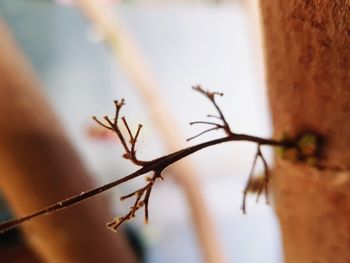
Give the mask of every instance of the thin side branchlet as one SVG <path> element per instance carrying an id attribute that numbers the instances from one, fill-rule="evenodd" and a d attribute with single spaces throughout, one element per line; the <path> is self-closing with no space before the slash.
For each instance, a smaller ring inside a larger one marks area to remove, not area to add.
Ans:
<path id="1" fill-rule="evenodd" d="M 224 115 L 221 110 L 216 101 L 216 96 L 222 96 L 225 94 L 218 92 L 212 92 L 204 90 L 201 86 L 196 86 L 192 88 L 196 91 L 197 91 L 202 94 L 209 99 L 214 106 L 219 116 L 213 115 L 207 115 L 207 117 L 215 118 L 221 121 L 219 124 L 214 122 L 202 121 L 190 122 L 190 125 L 197 124 L 205 124 L 214 126 L 214 127 L 188 139 L 186 140 L 189 141 L 205 133 L 214 130 L 216 130 L 223 129 L 227 136 L 229 136 L 233 135 L 233 133 Z"/>
<path id="2" fill-rule="evenodd" d="M 246 198 L 248 193 L 257 193 L 257 202 L 262 192 L 265 192 L 265 199 L 268 204 L 268 185 L 270 178 L 269 168 L 266 160 L 261 150 L 261 144 L 257 142 L 257 149 L 250 172 L 248 178 L 246 185 L 243 192 L 243 199 L 241 208 L 244 214 L 246 213 Z M 223 96 L 223 93 L 206 91 L 200 86 L 197 86 L 192 88 L 199 92 L 208 98 L 212 103 L 216 109 L 219 116 L 209 114 L 206 117 L 215 118 L 221 121 L 221 123 L 212 122 L 204 121 L 198 121 L 190 122 L 190 125 L 199 124 L 204 124 L 214 126 L 194 136 L 187 139 L 189 141 L 198 137 L 201 135 L 213 130 L 217 130 L 221 129 L 225 132 L 228 137 L 236 135 L 231 129 L 222 111 L 218 105 L 215 100 L 216 96 Z M 257 180 L 253 176 L 255 167 L 258 159 L 261 159 L 264 167 L 264 180 Z"/>
<path id="3" fill-rule="evenodd" d="M 255 193 L 257 194 L 257 198 L 256 200 L 258 201 L 260 196 L 263 191 L 265 192 L 265 199 L 267 204 L 268 202 L 268 186 L 270 178 L 270 174 L 267 162 L 265 158 L 262 153 L 260 144 L 257 144 L 257 149 L 248 178 L 246 185 L 243 192 L 243 197 L 242 206 L 241 208 L 244 214 L 246 213 L 246 198 L 248 193 Z M 264 167 L 264 174 L 263 176 L 253 177 L 255 168 L 258 160 L 259 158 L 262 162 Z"/>
<path id="4" fill-rule="evenodd" d="M 125 117 L 122 117 L 121 119 L 128 133 L 129 140 L 126 139 L 121 131 L 119 124 L 119 118 L 120 112 L 122 108 L 125 104 L 125 100 L 121 99 L 120 101 L 114 101 L 115 106 L 116 110 L 113 122 L 107 115 L 103 118 L 106 122 L 106 124 L 101 121 L 95 116 L 93 116 L 93 120 L 94 120 L 100 125 L 105 128 L 106 128 L 115 132 L 123 146 L 125 152 L 123 155 L 124 158 L 129 160 L 136 165 L 141 166 L 145 166 L 148 162 L 140 160 L 136 157 L 136 145 L 138 137 L 143 126 L 139 124 L 135 135 L 133 135 Z"/>
<path id="5" fill-rule="evenodd" d="M 128 175 L 110 183 L 66 199 L 34 212 L 29 215 L 15 219 L 0 223 L 0 233 L 7 231 L 22 224 L 23 223 L 37 217 L 53 213 L 81 202 L 121 184 L 134 179 L 151 172 L 152 176 L 146 178 L 146 184 L 142 187 L 128 194 L 121 197 L 121 201 L 132 198 L 134 198 L 134 202 L 129 211 L 125 216 L 118 217 L 107 223 L 107 227 L 114 231 L 123 223 L 135 217 L 136 213 L 139 209 L 144 208 L 144 220 L 146 224 L 149 220 L 149 202 L 152 190 L 158 178 L 163 180 L 162 174 L 165 168 L 183 158 L 205 148 L 226 142 L 237 141 L 245 141 L 257 144 L 257 150 L 243 195 L 242 211 L 246 213 L 246 197 L 249 192 L 257 192 L 257 199 L 264 191 L 267 201 L 268 193 L 268 185 L 270 177 L 268 166 L 261 150 L 262 146 L 266 145 L 274 147 L 282 147 L 286 149 L 295 147 L 296 143 L 291 140 L 280 140 L 266 139 L 250 135 L 234 133 L 231 129 L 221 110 L 216 101 L 216 96 L 223 96 L 223 93 L 207 91 L 198 86 L 192 88 L 208 98 L 216 110 L 217 115 L 207 115 L 207 118 L 216 119 L 216 122 L 208 121 L 197 121 L 189 123 L 192 125 L 207 125 L 211 127 L 188 139 L 188 141 L 192 140 L 205 133 L 215 130 L 222 130 L 225 134 L 225 136 L 194 145 L 177 151 L 173 153 L 148 161 L 140 160 L 137 156 L 136 146 L 142 127 L 139 123 L 137 130 L 133 133 L 125 117 L 120 117 L 120 112 L 125 104 L 125 100 L 115 101 L 115 114 L 113 118 L 106 116 L 101 120 L 94 116 L 93 120 L 103 127 L 114 132 L 120 140 L 124 150 L 123 157 L 141 168 Z M 255 166 L 258 159 L 260 159 L 264 166 L 264 178 L 258 185 L 253 174 Z M 121 125 L 123 125 L 128 133 L 126 137 L 121 131 Z"/>

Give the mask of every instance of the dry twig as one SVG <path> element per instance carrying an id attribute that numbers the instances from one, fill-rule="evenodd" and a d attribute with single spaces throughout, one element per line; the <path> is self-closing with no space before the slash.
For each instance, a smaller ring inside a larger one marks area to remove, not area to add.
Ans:
<path id="1" fill-rule="evenodd" d="M 205 91 L 199 85 L 193 88 L 202 94 L 210 100 L 214 106 L 219 116 L 209 115 L 207 117 L 213 117 L 220 120 L 222 123 L 206 122 L 207 121 L 192 122 L 192 124 L 206 124 L 214 127 L 207 130 L 189 139 L 193 139 L 204 133 L 214 130 L 223 130 L 227 136 L 188 147 L 167 155 L 148 161 L 138 159 L 136 155 L 136 147 L 137 139 L 143 126 L 139 125 L 135 135 L 132 132 L 125 117 L 121 118 L 124 125 L 128 133 L 129 139 L 125 138 L 120 129 L 120 112 L 125 103 L 124 99 L 115 102 L 116 113 L 113 119 L 107 116 L 104 117 L 104 122 L 95 117 L 92 117 L 98 124 L 107 129 L 114 131 L 122 143 L 125 152 L 122 156 L 136 165 L 141 166 L 141 168 L 133 173 L 113 182 L 69 198 L 35 212 L 27 216 L 4 222 L 0 224 L 0 232 L 4 232 L 18 226 L 24 222 L 36 217 L 58 211 L 62 209 L 76 204 L 116 186 L 150 172 L 154 172 L 150 178 L 146 178 L 146 185 L 135 191 L 120 198 L 123 200 L 135 197 L 135 201 L 127 214 L 121 217 L 116 218 L 107 224 L 108 228 L 114 231 L 124 222 L 132 219 L 140 208 L 144 208 L 145 223 L 147 223 L 149 218 L 148 213 L 148 208 L 151 192 L 157 179 L 163 179 L 162 174 L 165 168 L 183 158 L 205 148 L 219 144 L 232 141 L 247 141 L 257 144 L 257 152 L 254 159 L 253 164 L 243 196 L 242 211 L 246 212 L 245 200 L 252 184 L 252 176 L 257 159 L 261 159 L 264 165 L 265 170 L 264 177 L 264 183 L 260 185 L 257 190 L 258 196 L 264 191 L 267 199 L 269 177 L 269 173 L 267 163 L 261 151 L 261 146 L 265 145 L 286 147 L 287 148 L 294 147 L 295 143 L 291 141 L 267 139 L 243 134 L 233 133 L 214 97 L 223 93 Z"/>

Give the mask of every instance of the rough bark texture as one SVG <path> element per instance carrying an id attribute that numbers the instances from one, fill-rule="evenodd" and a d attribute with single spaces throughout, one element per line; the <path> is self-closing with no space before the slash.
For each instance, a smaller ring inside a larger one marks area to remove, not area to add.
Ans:
<path id="1" fill-rule="evenodd" d="M 350 103 L 350 1 L 342 0 L 261 0 L 261 8 L 265 42 L 267 80 L 276 139 L 286 132 L 292 135 L 308 130 L 315 131 L 323 136 L 325 140 L 323 156 L 321 162 L 326 168 L 322 170 L 277 159 L 273 182 L 276 210 L 280 220 L 283 235 L 285 259 L 288 263 L 303 263 L 350 262 Z"/>
<path id="2" fill-rule="evenodd" d="M 57 120 L 44 99 L 38 87 L 40 86 L 31 69 L 19 52 L 4 25 L 0 20 L 0 155 L 0 189 L 10 204 L 17 216 L 23 216 L 72 195 L 92 188 L 93 184 L 75 152 L 67 140 Z M 124 238 L 118 233 L 112 233 L 105 228 L 105 222 L 112 218 L 105 199 L 100 197 L 56 214 L 36 219 L 24 224 L 23 229 L 30 244 L 46 262 L 68 263 L 72 262 L 132 262 L 136 261 Z"/>

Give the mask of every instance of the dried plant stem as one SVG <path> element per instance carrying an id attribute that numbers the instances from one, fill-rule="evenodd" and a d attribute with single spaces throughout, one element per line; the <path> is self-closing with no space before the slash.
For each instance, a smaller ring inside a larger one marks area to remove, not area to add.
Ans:
<path id="1" fill-rule="evenodd" d="M 260 145 L 281 146 L 290 147 L 289 143 L 242 134 L 233 134 L 229 136 L 209 141 L 186 148 L 173 153 L 148 162 L 145 166 L 134 172 L 120 179 L 86 192 L 83 192 L 78 195 L 72 197 L 47 207 L 27 216 L 13 220 L 0 224 L 0 233 L 16 227 L 22 223 L 36 217 L 49 214 L 63 209 L 86 200 L 96 195 L 106 191 L 114 187 L 152 171 L 157 171 L 161 172 L 170 165 L 202 149 L 226 142 L 239 141 L 244 141 L 256 143 Z M 130 197 L 136 193 L 136 192 L 124 197 L 126 198 Z"/>
<path id="2" fill-rule="evenodd" d="M 255 156 L 247 185 L 244 191 L 244 196 L 242 208 L 245 213 L 245 201 L 246 195 L 250 188 L 252 175 L 258 157 L 263 161 L 265 169 L 265 182 L 262 186 L 258 187 L 258 197 L 264 189 L 267 194 L 267 186 L 269 179 L 268 167 L 265 159 L 261 151 L 261 146 L 266 145 L 272 146 L 293 147 L 295 143 L 288 141 L 278 141 L 270 139 L 266 139 L 254 136 L 234 133 L 229 127 L 214 97 L 219 94 L 206 91 L 198 86 L 193 89 L 209 98 L 219 113 L 222 124 L 214 124 L 226 132 L 226 137 L 212 140 L 182 149 L 170 154 L 155 159 L 150 161 L 141 161 L 137 158 L 135 148 L 140 130 L 142 126 L 140 124 L 134 137 L 124 116 L 122 118 L 124 126 L 128 128 L 129 144 L 120 130 L 119 121 L 120 111 L 125 104 L 123 99 L 120 101 L 115 101 L 116 110 L 113 122 L 109 117 L 105 116 L 104 119 L 107 123 L 106 125 L 95 117 L 92 117 L 97 123 L 106 128 L 114 131 L 122 143 L 125 152 L 123 157 L 138 165 L 142 166 L 139 170 L 116 181 L 72 197 L 35 212 L 27 216 L 6 222 L 0 224 L 0 232 L 3 232 L 19 225 L 24 222 L 36 217 L 54 212 L 81 202 L 91 197 L 101 193 L 120 184 L 128 181 L 153 171 L 153 176 L 147 179 L 148 185 L 120 198 L 123 200 L 130 198 L 136 195 L 136 199 L 128 214 L 120 218 L 116 218 L 111 222 L 106 225 L 115 231 L 122 223 L 134 217 L 136 211 L 143 206 L 145 210 L 145 222 L 148 222 L 148 204 L 151 192 L 155 182 L 159 178 L 163 179 L 162 174 L 165 168 L 185 157 L 205 148 L 219 144 L 232 141 L 247 141 L 257 144 L 257 152 Z M 141 200 L 144 194 L 145 198 Z M 207 124 L 212 125 L 212 123 Z"/>
<path id="3" fill-rule="evenodd" d="M 296 147 L 296 142 L 282 140 L 278 141 L 270 139 L 266 139 L 254 136 L 234 133 L 228 125 L 222 113 L 215 100 L 215 95 L 221 94 L 205 91 L 198 86 L 193 89 L 208 97 L 218 111 L 220 123 L 215 123 L 217 129 L 220 129 L 226 133 L 226 136 L 221 138 L 212 140 L 182 149 L 167 155 L 155 159 L 150 161 L 142 161 L 137 158 L 136 153 L 136 143 L 142 126 L 140 124 L 134 136 L 129 126 L 125 117 L 122 117 L 123 124 L 128 130 L 128 134 L 129 140 L 121 133 L 119 121 L 120 111 L 124 104 L 124 100 L 119 101 L 115 101 L 116 110 L 114 119 L 104 116 L 104 123 L 95 117 L 93 119 L 99 124 L 107 129 L 114 131 L 122 143 L 125 152 L 123 157 L 137 165 L 142 167 L 135 172 L 116 181 L 80 194 L 54 204 L 24 217 L 16 219 L 0 224 L 0 232 L 6 231 L 19 225 L 24 222 L 37 217 L 61 210 L 65 208 L 79 203 L 120 184 L 136 178 L 149 172 L 153 172 L 152 176 L 146 178 L 147 184 L 131 193 L 121 197 L 121 201 L 130 198 L 134 198 L 134 202 L 127 214 L 121 217 L 114 218 L 111 222 L 107 223 L 107 227 L 114 231 L 123 223 L 135 217 L 136 213 L 140 208 L 144 208 L 145 223 L 147 223 L 149 218 L 148 206 L 153 187 L 157 179 L 163 179 L 162 173 L 166 168 L 189 155 L 206 148 L 219 144 L 234 141 L 245 141 L 254 143 L 258 146 L 256 155 L 246 188 L 244 192 L 243 209 L 245 213 L 245 199 L 247 192 L 252 190 L 252 175 L 257 159 L 261 158 L 265 167 L 265 179 L 263 183 L 255 185 L 254 189 L 258 191 L 258 197 L 263 190 L 267 194 L 267 186 L 269 179 L 268 167 L 261 151 L 261 146 L 265 145 L 274 146 L 279 146 L 285 148 Z M 186 187 L 193 187 L 186 192 L 196 193 L 196 186 L 188 183 L 183 185 Z M 192 201 L 197 202 L 200 200 L 194 195 L 189 195 Z M 193 209 L 199 209 L 195 213 L 201 216 L 200 206 L 194 206 Z M 215 259 L 207 258 L 208 262 Z M 208 235 L 203 238 L 207 239 L 211 236 Z M 207 125 L 213 125 L 213 123 L 208 122 Z M 207 232 L 203 231 L 202 234 Z"/>
<path id="4" fill-rule="evenodd" d="M 246 185 L 243 194 L 242 210 L 245 215 L 246 211 L 246 200 L 247 194 L 256 188 L 256 186 L 252 186 L 257 182 L 253 180 L 253 176 L 255 167 L 258 160 L 259 158 L 262 162 L 264 167 L 264 175 L 262 187 L 257 187 L 257 198 L 256 200 L 258 201 L 262 191 L 265 191 L 265 199 L 267 204 L 268 202 L 268 185 L 270 177 L 269 172 L 268 165 L 266 160 L 261 151 L 261 144 L 257 142 L 257 149 L 252 165 Z"/>

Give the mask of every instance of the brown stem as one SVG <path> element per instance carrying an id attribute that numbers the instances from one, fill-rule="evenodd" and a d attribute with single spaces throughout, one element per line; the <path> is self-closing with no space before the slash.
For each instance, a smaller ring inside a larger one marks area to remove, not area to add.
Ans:
<path id="1" fill-rule="evenodd" d="M 289 147 L 290 143 L 268 139 L 242 134 L 232 134 L 232 135 L 191 146 L 173 153 L 148 162 L 146 165 L 133 173 L 120 179 L 99 187 L 64 200 L 33 213 L 27 216 L 5 222 L 0 224 L 0 233 L 7 231 L 18 226 L 24 222 L 37 217 L 50 214 L 50 213 L 55 212 L 79 203 L 92 197 L 108 190 L 118 185 L 138 177 L 151 171 L 162 171 L 167 167 L 172 164 L 185 157 L 205 148 L 219 144 L 232 141 L 244 141 L 256 143 L 260 145 L 281 146 Z"/>
<path id="2" fill-rule="evenodd" d="M 128 124 L 125 117 L 122 117 L 122 122 L 123 120 L 124 125 L 126 128 L 128 132 L 130 139 L 130 143 L 132 144 L 134 140 L 132 133 Z"/>
<path id="3" fill-rule="evenodd" d="M 244 214 L 246 213 L 246 198 L 249 191 L 249 189 L 255 166 L 259 156 L 259 148 L 260 146 L 258 144 L 258 150 L 254 157 L 254 158 L 250 172 L 248 178 L 245 188 L 243 192 L 243 197 L 242 206 L 241 208 Z"/>

